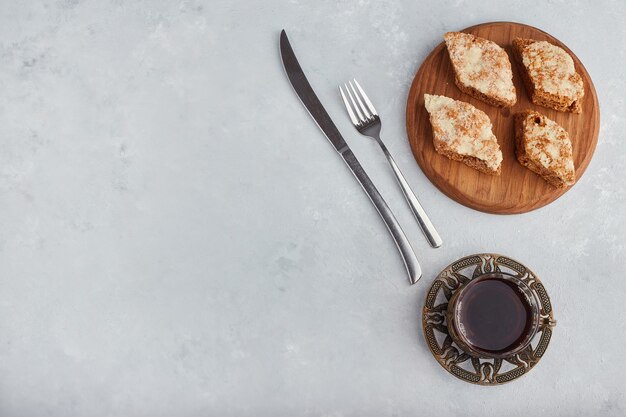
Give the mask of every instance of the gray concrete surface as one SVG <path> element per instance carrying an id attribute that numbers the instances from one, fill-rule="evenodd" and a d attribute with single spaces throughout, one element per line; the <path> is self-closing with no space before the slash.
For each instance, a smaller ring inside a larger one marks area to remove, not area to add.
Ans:
<path id="1" fill-rule="evenodd" d="M 624 416 L 625 352 L 626 164 L 626 52 L 625 3 L 620 1 L 477 2 L 307 1 L 5 1 L 0 2 L 0 416 L 335 416 Z M 525 215 L 502 217 L 475 212 L 451 201 L 430 184 L 412 158 L 404 129 L 405 100 L 414 72 L 445 31 L 496 20 L 512 20 L 536 26 L 564 41 L 584 62 L 597 87 L 603 117 L 595 158 L 576 187 L 552 205 Z M 430 355 L 421 333 L 419 316 L 426 288 L 440 269 L 459 256 L 486 251 L 499 252 L 525 262 L 541 276 L 552 297 L 558 325 L 546 356 L 530 375 L 504 387 L 484 388 L 463 383 L 445 373 Z M 426 275 L 417 286 L 409 286 L 397 251 L 367 198 L 296 99 L 279 62 L 277 40 L 281 28 L 286 28 L 304 67 L 324 104 L 398 217 L 420 257 Z M 378 147 L 352 130 L 335 87 L 352 75 L 363 81 L 384 119 L 385 140 L 446 241 L 442 249 L 432 250 L 421 235 Z"/>

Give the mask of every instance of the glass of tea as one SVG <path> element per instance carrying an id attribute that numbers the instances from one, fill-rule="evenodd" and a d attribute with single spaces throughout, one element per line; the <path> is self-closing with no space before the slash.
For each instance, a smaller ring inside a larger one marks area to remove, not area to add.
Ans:
<path id="1" fill-rule="evenodd" d="M 535 293 L 526 283 L 515 276 L 500 272 L 495 272 L 482 275 L 471 280 L 454 293 L 449 302 L 446 316 L 451 337 L 465 352 L 483 358 L 504 358 L 512 356 L 526 349 L 543 324 L 554 326 L 554 323 L 543 323 L 540 316 L 540 303 Z"/>

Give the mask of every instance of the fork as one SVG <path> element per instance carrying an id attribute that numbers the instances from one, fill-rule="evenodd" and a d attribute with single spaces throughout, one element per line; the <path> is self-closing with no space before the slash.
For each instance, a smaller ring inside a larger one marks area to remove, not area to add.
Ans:
<path id="1" fill-rule="evenodd" d="M 404 195 L 422 231 L 432 247 L 437 248 L 441 246 L 442 242 L 441 238 L 428 217 L 390 153 L 380 137 L 380 133 L 382 125 L 381 120 L 376 110 L 366 94 L 356 79 L 353 79 L 356 89 L 351 81 L 344 85 L 349 101 L 341 86 L 339 87 L 342 98 L 348 112 L 350 118 L 357 131 L 363 135 L 375 139 L 381 148 L 393 170 Z"/>

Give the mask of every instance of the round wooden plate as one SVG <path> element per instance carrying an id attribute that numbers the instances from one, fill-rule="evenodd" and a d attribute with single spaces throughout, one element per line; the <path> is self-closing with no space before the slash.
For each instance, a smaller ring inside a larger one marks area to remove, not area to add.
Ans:
<path id="1" fill-rule="evenodd" d="M 573 154 L 577 180 L 581 177 L 590 162 L 597 143 L 599 128 L 599 106 L 596 92 L 590 77 L 580 60 L 560 41 L 539 29 L 522 24 L 507 22 L 493 22 L 470 27 L 463 31 L 495 42 L 504 48 L 508 54 L 513 68 L 513 79 L 517 94 L 517 103 L 510 109 L 497 108 L 461 92 L 455 84 L 453 70 L 444 42 L 438 45 L 425 60 L 415 75 L 408 97 L 407 110 L 407 133 L 413 153 L 420 167 L 433 184 L 449 197 L 464 205 L 484 212 L 500 214 L 514 214 L 527 212 L 541 207 L 554 201 L 569 189 L 555 189 L 540 177 L 518 163 L 515 154 L 514 114 L 525 109 L 536 110 L 559 124 L 568 131 L 573 145 Z M 423 97 L 425 93 L 443 95 L 470 103 L 487 114 L 492 121 L 493 129 L 503 153 L 502 173 L 499 177 L 481 173 L 459 162 L 453 161 L 435 152 L 432 140 L 432 131 Z M 511 44 L 515 37 L 545 40 L 564 49 L 572 56 L 577 72 L 583 77 L 585 94 L 582 100 L 582 113 L 577 114 L 561 112 L 532 104 L 524 87 L 518 66 L 513 58 Z"/>

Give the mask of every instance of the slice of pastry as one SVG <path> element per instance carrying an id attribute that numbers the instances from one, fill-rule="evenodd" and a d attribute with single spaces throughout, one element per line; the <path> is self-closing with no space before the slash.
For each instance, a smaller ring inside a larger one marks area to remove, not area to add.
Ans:
<path id="1" fill-rule="evenodd" d="M 465 93 L 493 105 L 501 107 L 512 107 L 516 102 L 516 92 L 512 80 L 511 64 L 508 56 L 502 47 L 491 41 L 468 34 L 459 32 L 449 32 L 444 35 L 447 48 L 455 73 L 455 82 L 459 89 Z"/>
<path id="2" fill-rule="evenodd" d="M 516 114 L 516 153 L 518 161 L 523 165 L 539 175 L 550 184 L 558 188 L 562 188 L 573 185 L 576 179 L 572 151 L 572 145 L 567 132 L 555 122 L 535 111 L 529 110 Z"/>
<path id="3" fill-rule="evenodd" d="M 563 49 L 544 41 L 537 41 L 530 39 L 514 38 L 513 43 L 514 55 L 521 65 L 522 76 L 528 93 L 533 103 L 560 111 L 580 113 L 581 109 L 580 101 L 584 94 L 584 90 L 582 78 L 576 71 L 572 57 Z"/>
<path id="4" fill-rule="evenodd" d="M 429 114 L 433 132 L 433 143 L 437 152 L 453 160 L 460 161 L 473 168 L 488 174 L 499 175 L 501 171 L 502 154 L 496 138 L 492 131 L 492 125 L 488 116 L 483 112 L 470 104 L 443 96 L 425 94 L 425 107 Z"/>

